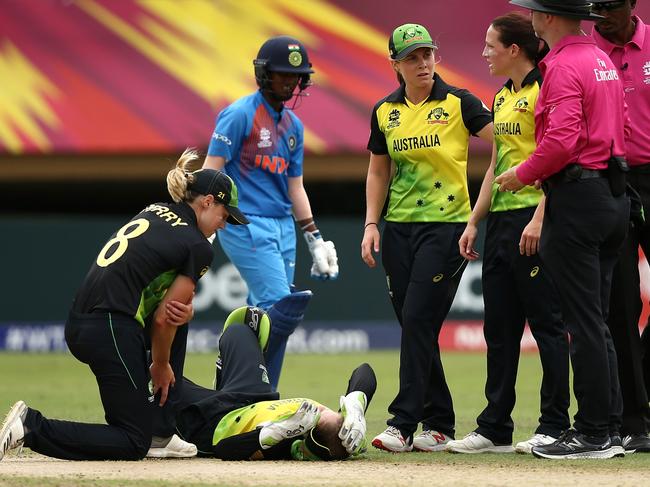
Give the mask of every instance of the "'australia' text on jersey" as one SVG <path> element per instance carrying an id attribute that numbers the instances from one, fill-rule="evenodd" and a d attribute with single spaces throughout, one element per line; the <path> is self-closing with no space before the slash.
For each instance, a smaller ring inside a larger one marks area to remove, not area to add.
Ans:
<path id="1" fill-rule="evenodd" d="M 437 147 L 435 146 L 442 146 L 438 134 L 430 134 L 426 136 L 402 138 L 393 140 L 393 151 L 396 152 L 404 151 L 414 149 Z"/>

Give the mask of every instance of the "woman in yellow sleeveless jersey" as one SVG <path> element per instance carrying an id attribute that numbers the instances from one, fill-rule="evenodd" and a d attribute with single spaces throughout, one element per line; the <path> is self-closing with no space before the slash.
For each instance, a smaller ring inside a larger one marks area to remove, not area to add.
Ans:
<path id="1" fill-rule="evenodd" d="M 373 439 L 372 446 L 394 452 L 441 450 L 455 432 L 455 419 L 451 396 L 445 380 L 438 344 L 439 331 L 451 305 L 466 262 L 458 253 L 457 244 L 470 214 L 466 169 L 469 137 L 474 134 L 492 142 L 491 116 L 484 104 L 468 91 L 448 85 L 435 71 L 435 46 L 427 29 L 418 24 L 405 24 L 395 29 L 389 39 L 390 61 L 400 83 L 399 88 L 376 104 L 371 117 L 371 133 L 367 148 L 371 151 L 366 187 L 367 210 L 362 247 L 362 258 L 370 268 L 376 266 L 373 252 L 378 253 L 380 244 L 379 219 L 390 188 L 390 193 L 382 244 L 382 260 L 392 304 L 401 326 L 400 377 L 399 392 L 389 407 L 388 428 Z M 423 426 L 423 432 L 413 438 L 420 422 Z"/>
<path id="2" fill-rule="evenodd" d="M 535 62 L 545 54 L 545 45 L 541 50 L 529 16 L 519 13 L 511 13 L 495 19 L 488 28 L 483 56 L 489 64 L 490 73 L 495 76 L 504 76 L 509 79 L 495 96 L 493 104 L 494 142 L 491 164 L 484 178 L 479 197 L 459 243 L 461 255 L 470 260 L 478 259 L 478 254 L 474 249 L 478 222 L 488 215 L 483 266 L 483 292 L 485 308 L 484 333 L 488 349 L 486 395 L 488 403 L 477 419 L 478 428 L 463 439 L 450 442 L 446 449 L 461 453 L 498 452 L 530 453 L 531 447 L 553 442 L 569 427 L 568 346 L 566 331 L 561 318 L 557 296 L 537 254 L 544 207 L 542 192 L 529 185 L 517 192 L 499 192 L 494 180 L 496 176 L 527 159 L 535 148 L 535 128 L 534 111 L 542 79 Z M 514 424 L 511 415 L 515 402 L 515 384 L 522 336 L 526 318 L 539 348 L 543 371 L 540 423 L 531 438 L 512 446 Z"/>

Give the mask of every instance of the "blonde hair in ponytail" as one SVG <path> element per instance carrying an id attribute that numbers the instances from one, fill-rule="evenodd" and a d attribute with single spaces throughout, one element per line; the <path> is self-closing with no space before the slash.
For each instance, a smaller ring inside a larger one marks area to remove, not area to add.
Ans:
<path id="1" fill-rule="evenodd" d="M 176 163 L 175 167 L 169 171 L 166 178 L 167 182 L 168 191 L 174 202 L 178 203 L 182 201 L 191 201 L 197 196 L 187 189 L 189 183 L 193 182 L 193 176 L 191 167 L 193 162 L 200 158 L 197 151 L 193 149 L 187 148 L 182 154 Z"/>

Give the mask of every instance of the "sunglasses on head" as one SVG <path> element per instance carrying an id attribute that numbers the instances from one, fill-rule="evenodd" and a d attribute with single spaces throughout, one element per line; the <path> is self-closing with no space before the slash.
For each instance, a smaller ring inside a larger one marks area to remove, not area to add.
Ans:
<path id="1" fill-rule="evenodd" d="M 603 10 L 610 11 L 618 9 L 624 6 L 626 2 L 624 0 L 620 1 L 616 1 L 597 3 L 592 3 L 592 11 L 599 11 Z"/>

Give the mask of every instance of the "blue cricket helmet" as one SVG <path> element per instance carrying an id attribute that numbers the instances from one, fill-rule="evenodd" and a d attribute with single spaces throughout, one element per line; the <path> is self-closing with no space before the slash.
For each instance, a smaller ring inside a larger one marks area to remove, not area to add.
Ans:
<path id="1" fill-rule="evenodd" d="M 311 84 L 310 76 L 314 71 L 308 57 L 307 51 L 303 44 L 295 38 L 288 36 L 279 36 L 268 39 L 261 47 L 256 58 L 253 62 L 255 69 L 255 75 L 258 86 L 263 89 L 268 88 L 268 83 L 269 79 L 268 72 L 296 73 L 301 75 L 299 86 L 302 91 Z"/>

